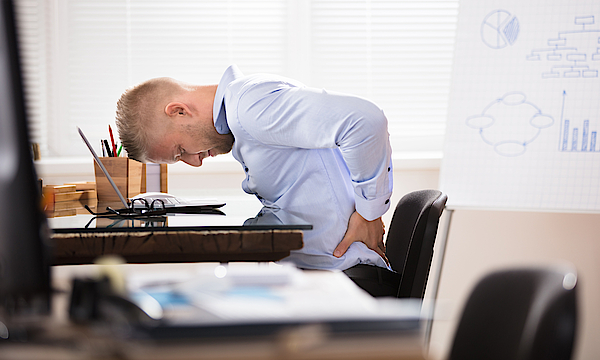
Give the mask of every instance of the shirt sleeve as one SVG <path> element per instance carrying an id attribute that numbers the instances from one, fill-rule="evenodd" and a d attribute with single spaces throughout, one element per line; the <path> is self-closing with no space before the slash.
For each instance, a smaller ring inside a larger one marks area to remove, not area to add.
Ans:
<path id="1" fill-rule="evenodd" d="M 392 179 L 391 149 L 386 117 L 381 109 L 373 103 L 363 98 L 298 85 L 281 81 L 259 82 L 248 87 L 240 98 L 237 109 L 237 115 L 245 131 L 262 143 L 274 146 L 294 147 L 306 149 L 321 148 L 339 148 L 350 172 L 355 195 L 356 210 L 367 220 L 373 220 L 384 214 L 388 209 L 393 186 Z"/>

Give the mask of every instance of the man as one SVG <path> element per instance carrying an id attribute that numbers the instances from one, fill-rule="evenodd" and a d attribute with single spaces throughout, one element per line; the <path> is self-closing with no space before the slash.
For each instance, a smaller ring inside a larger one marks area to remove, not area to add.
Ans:
<path id="1" fill-rule="evenodd" d="M 117 104 L 117 125 L 121 139 L 129 156 L 143 162 L 170 163 L 181 161 L 193 166 L 201 166 L 204 159 L 231 151 L 235 159 L 240 162 L 247 176 L 241 185 L 245 192 L 256 195 L 264 206 L 284 209 L 291 214 L 311 212 L 317 215 L 312 218 L 314 229 L 305 239 L 305 246 L 286 259 L 303 268 L 346 269 L 361 263 L 387 268 L 383 242 L 384 228 L 380 217 L 388 210 L 392 189 L 391 151 L 386 119 L 381 109 L 365 99 L 307 87 L 296 81 L 278 76 L 262 74 L 244 76 L 234 65 L 225 71 L 218 85 L 195 86 L 167 78 L 152 79 L 125 92 Z"/>

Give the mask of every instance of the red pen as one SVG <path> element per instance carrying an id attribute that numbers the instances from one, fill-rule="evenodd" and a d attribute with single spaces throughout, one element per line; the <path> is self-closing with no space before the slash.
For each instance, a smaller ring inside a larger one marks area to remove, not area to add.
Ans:
<path id="1" fill-rule="evenodd" d="M 117 152 L 116 146 L 113 135 L 112 129 L 109 123 L 109 133 L 110 137 L 114 156 L 116 156 Z"/>

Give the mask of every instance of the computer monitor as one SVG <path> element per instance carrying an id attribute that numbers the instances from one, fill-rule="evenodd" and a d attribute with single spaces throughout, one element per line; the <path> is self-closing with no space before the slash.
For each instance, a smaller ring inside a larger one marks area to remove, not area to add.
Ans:
<path id="1" fill-rule="evenodd" d="M 21 75 L 13 5 L 10 0 L 1 0 L 0 11 L 0 316 L 28 314 L 48 311 L 50 287 L 50 267 L 47 248 L 49 236 L 48 226 L 40 205 L 41 190 L 38 184 L 29 143 L 28 126 Z"/>

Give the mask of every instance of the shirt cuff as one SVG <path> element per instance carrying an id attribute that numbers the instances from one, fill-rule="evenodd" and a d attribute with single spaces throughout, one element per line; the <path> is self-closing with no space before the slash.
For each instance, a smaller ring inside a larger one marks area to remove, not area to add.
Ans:
<path id="1" fill-rule="evenodd" d="M 380 217 L 384 214 L 389 210 L 390 206 L 391 193 L 384 197 L 371 200 L 368 200 L 361 197 L 355 197 L 355 207 L 357 212 L 364 218 L 369 221 L 372 221 Z"/>

